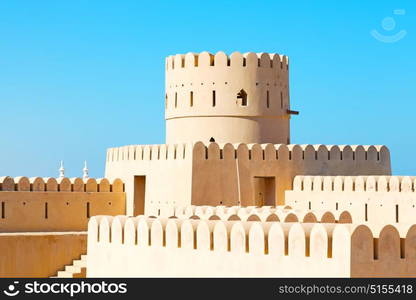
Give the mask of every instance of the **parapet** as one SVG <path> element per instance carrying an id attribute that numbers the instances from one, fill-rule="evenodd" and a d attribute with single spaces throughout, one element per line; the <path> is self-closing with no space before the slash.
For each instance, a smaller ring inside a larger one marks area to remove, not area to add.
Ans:
<path id="1" fill-rule="evenodd" d="M 354 277 L 411 276 L 415 270 L 414 242 L 416 231 L 416 226 L 386 226 L 379 231 L 374 231 L 365 225 L 343 224 L 315 224 L 293 223 L 190 220 L 137 217 L 129 218 L 122 216 L 114 217 L 98 216 L 91 219 L 88 225 L 88 264 L 88 276 L 112 276 L 188 277 L 192 276 L 205 277 L 281 277 L 286 276 L 297 277 Z"/>
<path id="2" fill-rule="evenodd" d="M 5 176 L 0 178 L 0 191 L 36 192 L 119 192 L 124 192 L 124 184 L 120 179 L 116 179 L 110 184 L 109 180 L 105 178 L 101 178 L 97 179 L 91 178 L 84 180 L 81 178 L 49 178 L 33 177 L 29 178 L 24 176 L 14 177 Z"/>
<path id="3" fill-rule="evenodd" d="M 372 146 L 352 145 L 317 145 L 275 144 L 248 144 L 242 143 L 230 144 L 232 143 L 219 144 L 214 142 L 206 144 L 202 142 L 197 143 L 149 145 L 132 145 L 107 149 L 107 162 L 127 161 L 136 160 L 182 160 L 191 158 L 192 156 L 199 160 L 232 160 L 236 159 L 253 160 L 270 160 L 317 161 L 367 161 L 382 162 L 390 164 L 390 154 L 387 146 L 377 145 Z"/>
<path id="4" fill-rule="evenodd" d="M 109 162 L 127 161 L 140 160 L 147 161 L 170 160 L 184 160 L 192 158 L 192 150 L 193 146 L 191 143 L 185 144 L 171 144 L 149 145 L 130 145 L 121 147 L 109 148 L 107 151 L 106 161 Z"/>
<path id="5" fill-rule="evenodd" d="M 148 216 L 171 218 L 172 217 L 182 219 L 220 220 L 227 221 L 244 221 L 279 222 L 283 222 L 287 223 L 292 222 L 315 223 L 352 223 L 352 218 L 348 211 L 337 211 L 333 212 L 326 210 L 297 210 L 293 209 L 289 206 L 266 206 L 258 207 L 252 206 L 248 207 L 234 206 L 230 207 L 224 206 L 170 206 L 169 205 L 153 209 Z"/>
<path id="6" fill-rule="evenodd" d="M 88 226 L 88 240 L 92 243 L 108 244 L 112 243 L 119 244 L 138 245 L 144 247 L 151 246 L 185 248 L 191 247 L 195 249 L 236 251 L 251 252 L 257 252 L 260 248 L 263 255 L 269 254 L 288 255 L 300 254 L 304 256 L 310 254 L 312 249 L 334 249 L 335 254 L 340 245 L 336 243 L 338 239 L 344 239 L 352 228 L 347 225 L 337 225 L 290 223 L 282 223 L 274 222 L 270 223 L 252 222 L 193 220 L 189 220 L 137 217 L 115 216 L 95 216 L 90 219 Z M 319 254 L 324 258 L 331 258 L 332 254 L 327 251 L 323 251 Z M 311 238 L 310 244 L 305 242 L 307 236 Z M 295 243 L 300 237 L 305 243 Z M 335 237 L 335 242 L 330 240 Z M 326 237 L 322 240 L 322 234 Z M 285 240 L 290 242 L 285 244 Z"/>
<path id="7" fill-rule="evenodd" d="M 228 143 L 224 144 L 210 143 L 207 145 L 201 142 L 197 142 L 194 146 L 193 154 L 200 160 L 225 159 L 265 160 L 275 160 L 314 161 L 318 160 L 323 161 L 378 161 L 390 164 L 390 154 L 387 146 L 377 145 L 322 145 L 270 144 L 232 144 Z"/>

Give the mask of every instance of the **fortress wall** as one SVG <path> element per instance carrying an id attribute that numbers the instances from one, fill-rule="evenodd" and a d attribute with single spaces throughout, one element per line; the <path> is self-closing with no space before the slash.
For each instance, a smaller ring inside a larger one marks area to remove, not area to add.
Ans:
<path id="1" fill-rule="evenodd" d="M 77 231 L 86 230 L 88 221 L 91 216 L 105 214 L 112 215 L 125 214 L 125 196 L 123 182 L 117 178 L 111 182 L 107 179 L 97 179 L 90 178 L 86 180 L 79 178 L 44 178 L 36 177 L 32 178 L 22 177 L 11 178 L 7 176 L 0 178 L 0 228 L 2 232 Z"/>
<path id="2" fill-rule="evenodd" d="M 251 143 L 256 142 L 289 143 L 289 123 L 290 115 L 286 112 L 290 108 L 289 101 L 289 73 L 288 57 L 276 54 L 262 53 L 243 53 L 235 52 L 228 56 L 223 52 L 213 54 L 206 52 L 182 55 L 170 56 L 166 59 L 165 110 L 167 143 L 207 141 L 212 137 L 218 142 L 240 142 Z M 247 103 L 243 106 L 242 99 L 236 96 L 243 89 L 247 96 Z"/>
<path id="3" fill-rule="evenodd" d="M 293 184 L 293 190 L 286 192 L 286 203 L 295 209 L 299 209 L 328 210 L 332 212 L 343 211 L 345 210 L 350 212 L 355 223 L 369 223 L 383 225 L 387 224 L 408 223 L 413 223 L 416 212 L 416 202 L 415 181 L 416 177 L 400 176 L 295 176 Z"/>
<path id="4" fill-rule="evenodd" d="M 401 224 L 399 225 L 387 225 L 380 230 L 376 231 L 364 225 L 357 227 L 352 235 L 351 244 L 352 253 L 351 260 L 351 271 L 352 277 L 416 277 L 416 225 L 409 225 Z"/>
<path id="5" fill-rule="evenodd" d="M 201 141 L 194 145 L 193 151 L 192 182 L 192 205 L 208 205 L 213 206 L 224 205 L 228 206 L 239 205 L 243 206 L 284 205 L 285 191 L 292 189 L 293 178 L 297 175 L 357 175 L 361 174 L 374 175 L 391 175 L 389 150 L 384 146 L 331 146 L 321 145 L 247 144 L 223 144 L 211 143 L 204 145 Z M 255 177 L 274 178 L 275 190 L 277 203 L 256 203 Z"/>
<path id="6" fill-rule="evenodd" d="M 175 217 L 181 219 L 221 220 L 226 221 L 250 221 L 273 222 L 283 222 L 322 223 L 352 223 L 352 218 L 348 211 L 336 211 L 334 212 L 322 210 L 297 210 L 293 209 L 288 206 L 282 206 L 272 207 L 268 206 L 258 207 L 240 207 L 236 206 L 232 207 L 220 206 L 215 207 L 209 206 L 189 206 L 181 207 L 163 206 L 150 213 L 149 216 L 168 218 Z"/>
<path id="7" fill-rule="evenodd" d="M 80 254 L 85 254 L 87 249 L 87 236 L 86 232 L 52 232 L 48 233 L 0 233 L 0 277 L 47 277 L 56 276 L 57 271 L 61 269 L 63 266 L 71 264 L 74 259 L 79 259 Z"/>
<path id="8" fill-rule="evenodd" d="M 191 184 L 192 144 L 164 145 L 144 145 L 128 146 L 108 149 L 107 154 L 105 176 L 110 179 L 117 178 L 121 178 L 125 184 L 125 188 L 127 200 L 126 205 L 126 210 L 128 215 L 134 215 L 143 214 L 143 211 L 137 210 L 138 202 L 142 202 L 143 198 L 138 193 L 137 184 L 135 190 L 135 180 L 138 180 L 138 175 L 145 179 L 145 193 L 144 197 L 145 201 L 144 210 L 152 209 L 152 207 L 164 205 L 185 205 L 190 204 L 191 192 Z M 135 201 L 136 203 L 136 212 L 135 209 Z"/>
<path id="9" fill-rule="evenodd" d="M 350 263 L 352 225 L 340 224 L 319 224 L 242 222 L 168 219 L 154 219 L 141 216 L 132 218 L 98 216 L 90 219 L 88 234 L 88 248 L 87 277 L 350 277 Z"/>

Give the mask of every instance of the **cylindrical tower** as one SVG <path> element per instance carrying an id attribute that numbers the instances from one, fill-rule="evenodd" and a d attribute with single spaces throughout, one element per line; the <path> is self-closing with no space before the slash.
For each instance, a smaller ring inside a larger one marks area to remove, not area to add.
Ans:
<path id="1" fill-rule="evenodd" d="M 235 52 L 228 56 L 221 51 L 214 55 L 207 52 L 203 52 L 199 54 L 191 53 L 166 57 L 166 92 L 165 99 L 166 143 L 194 142 L 199 141 L 205 142 L 214 141 L 218 143 L 267 143 L 282 144 L 290 143 L 290 122 L 288 68 L 288 58 L 277 54 L 261 53 L 249 53 L 243 54 Z"/>

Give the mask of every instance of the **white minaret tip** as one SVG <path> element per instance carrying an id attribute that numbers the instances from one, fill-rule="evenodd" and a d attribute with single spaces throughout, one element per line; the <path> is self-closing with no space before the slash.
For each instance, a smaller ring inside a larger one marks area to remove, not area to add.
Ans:
<path id="1" fill-rule="evenodd" d="M 83 175 L 83 179 L 88 179 L 89 177 L 89 171 L 87 165 L 87 161 L 84 161 Z"/>
<path id="2" fill-rule="evenodd" d="M 65 177 L 65 173 L 64 164 L 62 160 L 60 162 L 59 174 L 59 178 L 61 178 Z"/>

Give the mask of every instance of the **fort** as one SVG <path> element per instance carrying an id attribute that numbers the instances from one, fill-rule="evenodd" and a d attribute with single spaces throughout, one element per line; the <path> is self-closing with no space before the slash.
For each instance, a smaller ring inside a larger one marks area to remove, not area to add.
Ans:
<path id="1" fill-rule="evenodd" d="M 382 145 L 328 145 L 290 144 L 290 119 L 299 112 L 291 109 L 289 87 L 289 61 L 287 56 L 267 53 L 215 53 L 201 52 L 167 57 L 165 91 L 166 145 L 129 145 L 107 149 L 104 179 L 0 177 L 1 218 L 0 223 L 3 255 L 0 267 L 0 276 L 52 277 L 365 277 L 416 277 L 416 228 L 414 218 L 416 199 L 416 176 L 392 176 L 389 149 Z M 27 253 L 28 248 L 38 250 Z"/>

